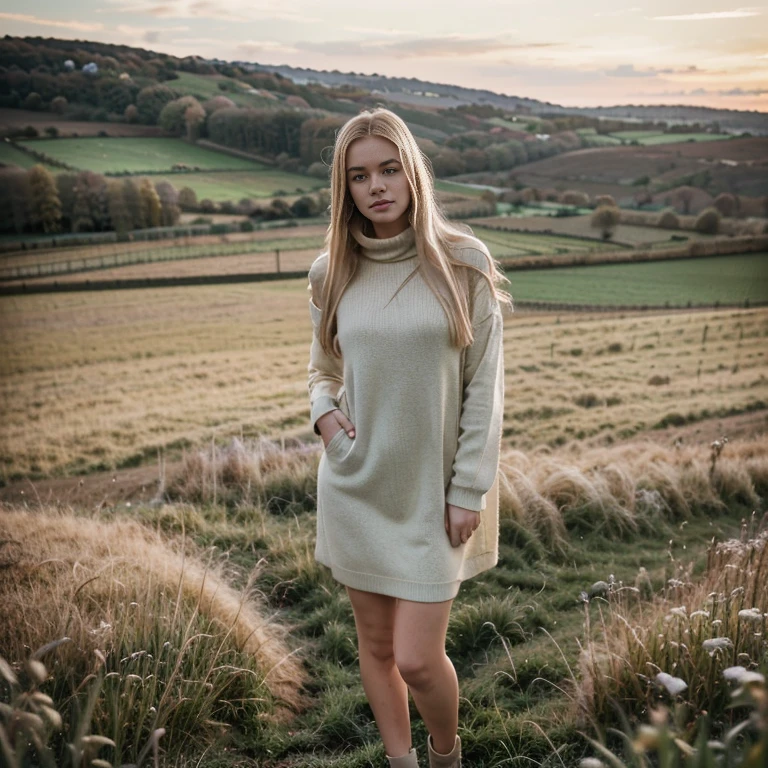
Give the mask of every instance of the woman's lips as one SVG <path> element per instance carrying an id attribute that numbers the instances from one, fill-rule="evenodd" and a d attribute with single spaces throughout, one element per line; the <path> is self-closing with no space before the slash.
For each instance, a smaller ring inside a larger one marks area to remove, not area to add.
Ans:
<path id="1" fill-rule="evenodd" d="M 370 206 L 373 210 L 385 210 L 394 202 L 387 200 L 385 201 L 379 201 Z"/>

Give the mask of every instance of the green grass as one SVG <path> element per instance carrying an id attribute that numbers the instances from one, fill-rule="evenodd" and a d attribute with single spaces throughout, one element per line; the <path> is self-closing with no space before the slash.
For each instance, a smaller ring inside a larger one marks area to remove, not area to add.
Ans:
<path id="1" fill-rule="evenodd" d="M 494 258 L 500 258 L 531 255 L 544 255 L 582 251 L 603 250 L 616 250 L 616 245 L 597 241 L 587 241 L 574 238 L 543 234 L 499 231 L 479 226 L 472 226 L 474 234 L 486 244 Z"/>
<path id="2" fill-rule="evenodd" d="M 247 107 L 274 108 L 279 106 L 280 102 L 255 94 L 248 93 L 248 88 L 245 83 L 240 83 L 234 79 L 218 75 L 207 76 L 178 71 L 178 78 L 166 84 L 184 95 L 192 95 L 202 102 L 218 95 L 224 95 L 239 106 Z M 227 82 L 238 88 L 234 91 L 219 89 L 219 82 Z"/>
<path id="3" fill-rule="evenodd" d="M 196 146 L 175 138 L 79 138 L 75 139 L 42 140 L 25 142 L 30 148 L 44 153 L 75 168 L 103 173 L 171 171 L 173 164 L 180 163 L 206 170 L 254 171 L 269 169 L 266 165 Z"/>
<path id="4" fill-rule="evenodd" d="M 679 134 L 663 133 L 656 131 L 621 131 L 610 134 L 612 136 L 624 141 L 637 141 L 641 144 L 646 146 L 671 143 L 678 143 L 690 141 L 705 141 L 726 140 L 731 136 L 705 133 L 683 133 Z"/>
<path id="5" fill-rule="evenodd" d="M 30 168 L 41 163 L 32 157 L 19 149 L 9 142 L 0 142 L 0 164 L 10 166 L 15 166 L 26 169 Z M 45 164 L 42 164 L 48 169 L 54 171 L 61 170 Z"/>
<path id="6" fill-rule="evenodd" d="M 519 301 L 539 301 L 570 304 L 635 306 L 654 305 L 686 306 L 689 301 L 692 305 L 722 303 L 734 304 L 768 302 L 768 254 L 746 254 L 740 255 L 637 264 L 617 264 L 535 271 L 508 272 L 513 296 Z"/>
<path id="7" fill-rule="evenodd" d="M 285 172 L 271 168 L 258 171 L 224 172 L 173 174 L 163 178 L 178 188 L 189 187 L 194 190 L 199 200 L 207 198 L 217 202 L 228 200 L 237 201 L 245 197 L 257 199 L 273 197 L 277 191 L 281 191 L 290 194 L 296 194 L 300 190 L 309 192 L 327 186 L 327 181 L 307 176 Z M 160 181 L 158 177 L 153 177 L 153 181 Z"/>
<path id="8" fill-rule="evenodd" d="M 436 190 L 442 192 L 453 193 L 469 197 L 481 197 L 485 190 L 457 182 L 440 180 L 436 180 L 435 185 Z"/>

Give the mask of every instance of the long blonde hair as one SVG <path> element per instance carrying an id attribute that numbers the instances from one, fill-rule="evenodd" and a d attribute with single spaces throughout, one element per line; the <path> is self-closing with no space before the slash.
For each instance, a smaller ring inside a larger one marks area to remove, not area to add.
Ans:
<path id="1" fill-rule="evenodd" d="M 411 199 L 409 219 L 414 231 L 420 272 L 424 281 L 439 301 L 448 318 L 452 343 L 461 349 L 473 342 L 468 271 L 475 271 L 488 281 L 492 297 L 503 304 L 511 305 L 511 297 L 497 285 L 508 281 L 482 242 L 446 219 L 436 200 L 433 177 L 428 159 L 423 155 L 405 122 L 390 110 L 377 108 L 352 117 L 337 133 L 331 169 L 331 193 L 330 222 L 325 241 L 329 259 L 321 297 L 323 312 L 319 332 L 319 340 L 326 353 L 340 356 L 336 334 L 336 314 L 343 292 L 355 273 L 358 261 L 359 245 L 352 235 L 353 230 L 365 231 L 368 220 L 358 211 L 348 190 L 346 175 L 346 155 L 350 144 L 357 139 L 368 136 L 378 136 L 390 140 L 399 150 L 401 163 L 410 187 Z M 453 257 L 451 248 L 461 244 L 481 251 L 488 260 L 488 273 Z"/>

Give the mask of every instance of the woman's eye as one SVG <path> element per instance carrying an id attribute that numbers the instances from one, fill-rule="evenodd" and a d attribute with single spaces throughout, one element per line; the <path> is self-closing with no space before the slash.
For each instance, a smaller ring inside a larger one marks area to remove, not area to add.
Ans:
<path id="1" fill-rule="evenodd" d="M 362 174 L 357 174 L 351 178 L 354 181 L 361 181 L 364 177 L 364 175 Z"/>
<path id="2" fill-rule="evenodd" d="M 397 169 L 396 170 L 393 166 L 392 168 L 386 168 L 384 171 L 385 174 L 395 173 Z"/>

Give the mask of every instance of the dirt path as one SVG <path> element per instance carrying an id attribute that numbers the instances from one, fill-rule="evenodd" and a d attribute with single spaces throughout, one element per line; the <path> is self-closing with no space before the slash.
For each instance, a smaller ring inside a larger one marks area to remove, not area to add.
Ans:
<path id="1" fill-rule="evenodd" d="M 16 481 L 0 489 L 0 503 L 21 504 L 61 504 L 79 507 L 92 507 L 147 504 L 156 497 L 161 487 L 161 469 L 156 463 L 127 469 L 94 473 L 81 476 Z M 684 426 L 643 432 L 631 438 L 632 442 L 646 439 L 667 446 L 678 443 L 707 445 L 725 435 L 731 441 L 755 437 L 768 433 L 768 413 L 764 411 L 708 420 Z M 167 482 L 181 469 L 181 460 L 166 462 L 164 470 Z M 585 449 L 600 444 L 599 438 L 584 442 Z"/>

